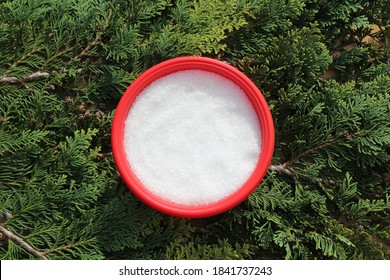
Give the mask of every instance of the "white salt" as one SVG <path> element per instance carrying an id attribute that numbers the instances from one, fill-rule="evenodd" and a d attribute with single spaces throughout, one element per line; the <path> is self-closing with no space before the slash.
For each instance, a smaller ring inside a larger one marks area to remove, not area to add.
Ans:
<path id="1" fill-rule="evenodd" d="M 124 144 L 127 157 L 132 170 L 147 189 L 164 200 L 183 205 L 204 205 L 219 201 L 233 193 L 244 184 L 251 174 L 256 166 L 261 148 L 261 135 L 259 122 L 256 114 L 249 100 L 240 87 L 222 76 L 205 71 L 195 70 L 175 72 L 156 80 L 141 92 L 131 108 L 125 124 L 124 134 Z"/>

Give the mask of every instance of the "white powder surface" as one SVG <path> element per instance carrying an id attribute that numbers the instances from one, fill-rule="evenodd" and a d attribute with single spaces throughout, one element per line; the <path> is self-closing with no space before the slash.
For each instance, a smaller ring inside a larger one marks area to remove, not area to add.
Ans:
<path id="1" fill-rule="evenodd" d="M 210 72 L 198 70 L 187 70 L 177 72 L 158 79 L 145 88 L 136 99 L 130 110 L 125 123 L 124 136 L 124 143 L 126 155 L 133 172 L 148 190 L 163 199 L 177 204 L 194 206 L 210 204 L 218 201 L 233 193 L 243 185 L 250 176 L 257 164 L 261 147 L 261 134 L 259 122 L 253 106 L 241 88 L 231 81 L 219 75 Z"/>

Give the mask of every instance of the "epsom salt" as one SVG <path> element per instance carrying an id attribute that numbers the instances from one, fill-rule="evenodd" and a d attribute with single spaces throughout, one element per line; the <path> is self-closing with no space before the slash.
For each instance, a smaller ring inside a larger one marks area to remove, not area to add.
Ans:
<path id="1" fill-rule="evenodd" d="M 261 148 L 261 134 L 258 118 L 250 102 L 243 91 L 234 83 L 219 75 L 204 71 L 196 70 L 188 70 L 174 73 L 158 79 L 152 83 L 140 93 L 130 110 L 125 124 L 124 135 L 125 152 L 132 170 L 145 187 L 151 192 L 163 199 L 177 204 L 194 206 L 214 203 L 232 194 L 246 182 L 256 166 Z"/>

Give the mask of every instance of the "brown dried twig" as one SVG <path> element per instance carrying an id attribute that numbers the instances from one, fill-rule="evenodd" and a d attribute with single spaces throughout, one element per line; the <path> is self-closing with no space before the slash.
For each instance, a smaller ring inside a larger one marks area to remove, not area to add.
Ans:
<path id="1" fill-rule="evenodd" d="M 0 233 L 1 233 L 7 238 L 13 241 L 28 252 L 38 258 L 43 260 L 47 260 L 48 258 L 41 252 L 35 249 L 30 245 L 26 242 L 20 237 L 16 235 L 2 225 L 0 225 Z"/>
<path id="2" fill-rule="evenodd" d="M 4 83 L 18 85 L 23 85 L 26 83 L 32 82 L 45 79 L 49 77 L 51 74 L 47 72 L 37 71 L 24 78 L 20 78 L 12 76 L 0 76 L 0 83 Z"/>
<path id="3" fill-rule="evenodd" d="M 108 16 L 103 27 L 102 31 L 97 34 L 94 40 L 83 49 L 81 53 L 76 56 L 75 59 L 79 59 L 85 56 L 90 49 L 94 46 L 100 41 L 101 37 L 105 32 L 107 30 L 110 19 L 112 14 L 112 10 L 110 8 Z"/>
<path id="4" fill-rule="evenodd" d="M 20 86 L 28 88 L 29 87 L 25 84 L 28 83 L 46 79 L 50 77 L 59 73 L 65 73 L 69 71 L 68 69 L 63 68 L 59 71 L 45 72 L 43 72 L 39 70 L 23 78 L 20 78 L 12 76 L 0 76 L 0 84 L 8 84 L 16 86 Z M 77 69 L 75 73 L 79 74 L 83 71 L 81 69 Z"/>

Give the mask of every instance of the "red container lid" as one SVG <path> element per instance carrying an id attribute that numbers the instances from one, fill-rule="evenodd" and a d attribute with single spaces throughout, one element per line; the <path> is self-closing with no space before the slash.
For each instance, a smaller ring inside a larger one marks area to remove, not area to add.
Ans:
<path id="1" fill-rule="evenodd" d="M 168 60 L 153 66 L 142 74 L 127 88 L 118 105 L 113 119 L 111 141 L 114 160 L 120 174 L 123 180 L 130 190 L 139 198 L 151 207 L 157 210 L 170 215 L 186 218 L 200 218 L 215 215 L 226 211 L 232 208 L 247 198 L 254 190 L 265 175 L 271 161 L 274 147 L 274 127 L 272 117 L 268 105 L 260 91 L 250 79 L 237 69 L 221 61 L 209 58 L 199 57 L 181 57 Z M 262 146 L 257 164 L 251 175 L 248 179 L 237 191 L 220 201 L 205 205 L 196 206 L 192 206 L 177 204 L 164 200 L 151 192 L 142 184 L 132 170 L 125 152 L 124 143 L 124 126 L 130 110 L 137 96 L 149 85 L 154 81 L 162 77 L 177 72 L 186 70 L 201 70 L 211 72 L 219 75 L 230 80 L 239 86 L 244 92 L 252 104 L 258 117 L 261 131 L 261 140 Z"/>

